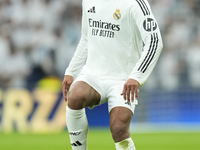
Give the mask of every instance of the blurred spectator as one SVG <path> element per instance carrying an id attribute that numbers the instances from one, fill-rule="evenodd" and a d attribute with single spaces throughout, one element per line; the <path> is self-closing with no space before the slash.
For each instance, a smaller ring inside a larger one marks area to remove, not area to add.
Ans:
<path id="1" fill-rule="evenodd" d="M 8 48 L 9 53 L 2 59 L 1 71 L 0 74 L 4 88 L 10 87 L 19 88 L 24 87 L 26 83 L 25 82 L 24 78 L 29 75 L 30 69 L 29 62 L 25 55 L 22 51 L 17 51 L 17 50 L 14 44 L 10 38 L 8 38 L 9 44 L 9 50 Z"/>
<path id="2" fill-rule="evenodd" d="M 160 67 L 159 70 L 160 81 L 161 87 L 165 88 L 167 90 L 176 90 L 174 89 L 178 88 L 179 83 L 178 68 L 178 62 L 176 54 L 176 51 L 173 51 L 169 49 L 165 49 L 165 51 L 163 51 L 163 55 L 161 57 L 159 67 Z"/>
<path id="3" fill-rule="evenodd" d="M 6 59 L 9 54 L 10 46 L 9 48 L 9 43 L 6 36 L 5 37 L 5 33 L 4 35 L 0 29 L 0 87 L 3 86 L 4 82 L 3 72 L 5 57 Z"/>
<path id="4" fill-rule="evenodd" d="M 200 78 L 199 80 L 200 76 L 200 36 L 191 44 L 191 48 L 190 46 L 189 51 L 187 51 L 186 56 L 186 60 L 189 67 L 188 66 L 189 72 L 188 70 L 189 75 L 189 79 L 190 83 L 191 86 L 196 88 L 200 88 Z"/>

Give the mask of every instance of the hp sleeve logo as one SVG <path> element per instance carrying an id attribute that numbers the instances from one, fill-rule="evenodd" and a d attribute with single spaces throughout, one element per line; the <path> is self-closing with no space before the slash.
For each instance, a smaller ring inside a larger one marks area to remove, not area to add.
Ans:
<path id="1" fill-rule="evenodd" d="M 154 31 L 157 29 L 157 24 L 152 18 L 148 18 L 144 21 L 143 25 L 144 29 L 149 32 Z"/>

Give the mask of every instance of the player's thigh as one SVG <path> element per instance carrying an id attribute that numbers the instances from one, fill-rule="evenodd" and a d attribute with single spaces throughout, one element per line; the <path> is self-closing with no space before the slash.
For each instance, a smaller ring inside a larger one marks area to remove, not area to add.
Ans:
<path id="1" fill-rule="evenodd" d="M 71 86 L 67 95 L 68 105 L 69 108 L 74 109 L 80 109 L 84 108 L 88 106 L 92 106 L 98 104 L 100 100 L 100 94 L 92 87 L 87 83 L 83 81 L 75 81 Z"/>

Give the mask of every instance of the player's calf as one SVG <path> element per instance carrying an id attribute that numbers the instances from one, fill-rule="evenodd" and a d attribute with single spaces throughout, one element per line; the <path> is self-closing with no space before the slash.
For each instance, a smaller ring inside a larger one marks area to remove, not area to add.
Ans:
<path id="1" fill-rule="evenodd" d="M 131 120 L 133 115 L 132 111 L 127 108 L 123 107 L 116 107 L 112 109 L 110 113 L 110 128 L 112 135 L 113 139 L 115 142 L 116 150 L 135 150 L 135 147 L 133 142 L 131 138 L 130 137 L 130 133 L 129 128 Z"/>
<path id="2" fill-rule="evenodd" d="M 130 135 L 129 128 L 130 124 L 133 114 L 128 108 L 122 107 L 116 107 L 112 109 L 110 113 L 110 128 L 114 141 L 117 142 L 121 141 L 130 137 Z"/>

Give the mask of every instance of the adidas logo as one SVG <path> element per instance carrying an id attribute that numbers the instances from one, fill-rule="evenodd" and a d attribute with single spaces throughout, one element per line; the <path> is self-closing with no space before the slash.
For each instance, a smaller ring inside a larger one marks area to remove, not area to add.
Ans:
<path id="1" fill-rule="evenodd" d="M 131 106 L 131 103 L 129 102 L 126 102 L 124 103 L 128 105 Z"/>
<path id="2" fill-rule="evenodd" d="M 78 141 L 74 142 L 76 143 L 71 143 L 71 146 L 81 146 L 82 144 Z"/>
<path id="3" fill-rule="evenodd" d="M 95 6 L 92 7 L 92 8 L 87 11 L 90 13 L 95 13 Z"/>

